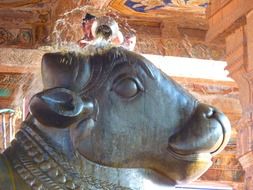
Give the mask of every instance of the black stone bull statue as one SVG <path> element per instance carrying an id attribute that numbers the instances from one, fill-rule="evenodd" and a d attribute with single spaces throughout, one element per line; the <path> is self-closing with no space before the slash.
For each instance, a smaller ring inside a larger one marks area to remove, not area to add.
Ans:
<path id="1" fill-rule="evenodd" d="M 204 173 L 211 166 L 211 157 L 221 151 L 228 142 L 230 134 L 230 125 L 228 119 L 214 107 L 201 103 L 176 83 L 151 64 L 148 60 L 137 54 L 124 49 L 115 47 L 93 55 L 83 55 L 75 52 L 55 53 L 48 53 L 43 56 L 42 65 L 43 91 L 33 96 L 30 102 L 30 115 L 22 125 L 11 145 L 0 157 L 0 190 L 23 190 L 32 189 L 37 190 L 84 189 L 98 190 L 148 189 L 144 186 L 146 181 L 171 187 L 178 183 L 182 183 L 194 180 Z"/>

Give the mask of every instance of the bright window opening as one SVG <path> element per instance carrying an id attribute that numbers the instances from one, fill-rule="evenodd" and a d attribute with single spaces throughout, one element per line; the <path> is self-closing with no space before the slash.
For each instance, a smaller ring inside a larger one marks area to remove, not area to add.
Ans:
<path id="1" fill-rule="evenodd" d="M 208 79 L 214 80 L 229 81 L 233 81 L 233 79 L 229 77 L 228 76 L 228 71 L 225 70 L 227 63 L 223 61 L 206 60 L 202 59 L 191 58 L 187 58 L 168 56 L 164 56 L 147 54 L 143 54 L 143 56 L 150 60 L 150 61 L 168 75 L 170 76 L 185 77 L 195 78 Z"/>

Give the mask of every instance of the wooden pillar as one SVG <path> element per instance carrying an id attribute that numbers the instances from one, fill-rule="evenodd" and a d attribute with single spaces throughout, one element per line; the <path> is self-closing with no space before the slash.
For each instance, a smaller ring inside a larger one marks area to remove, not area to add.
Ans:
<path id="1" fill-rule="evenodd" d="M 210 27 L 206 37 L 208 41 L 214 41 L 218 39 L 224 39 L 226 46 L 226 60 L 228 64 L 227 68 L 230 72 L 230 76 L 237 82 L 239 89 L 239 96 L 243 112 L 238 127 L 237 150 L 237 156 L 245 172 L 245 177 L 244 190 L 253 190 L 253 3 L 247 0 L 212 0 L 208 9 L 207 13 Z"/>

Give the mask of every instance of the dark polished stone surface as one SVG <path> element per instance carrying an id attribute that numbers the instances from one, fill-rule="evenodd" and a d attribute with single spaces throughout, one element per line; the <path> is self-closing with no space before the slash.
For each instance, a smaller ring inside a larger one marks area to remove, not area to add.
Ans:
<path id="1" fill-rule="evenodd" d="M 172 187 L 177 183 L 192 181 L 204 173 L 211 166 L 211 157 L 221 151 L 228 142 L 230 134 L 230 125 L 226 116 L 215 108 L 199 102 L 175 82 L 159 70 L 143 57 L 139 55 L 121 48 L 110 48 L 94 55 L 90 55 L 73 52 L 48 53 L 43 56 L 42 65 L 42 76 L 44 87 L 43 91 L 33 96 L 30 102 L 30 115 L 23 124 L 11 146 L 3 154 L 0 158 L 1 173 L 0 178 L 2 189 L 110 189 L 146 189 L 146 180 L 158 185 Z"/>

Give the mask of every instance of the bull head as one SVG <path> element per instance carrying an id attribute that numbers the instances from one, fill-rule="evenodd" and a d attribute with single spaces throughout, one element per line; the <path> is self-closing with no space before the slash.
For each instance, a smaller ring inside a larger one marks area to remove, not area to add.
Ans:
<path id="1" fill-rule="evenodd" d="M 97 164 L 117 168 L 139 168 L 148 169 L 175 182 L 189 181 L 195 179 L 205 172 L 211 166 L 211 156 L 222 150 L 229 140 L 230 132 L 230 125 L 228 119 L 214 107 L 200 103 L 192 96 L 171 79 L 156 68 L 144 57 L 120 48 L 112 48 L 100 54 L 90 55 L 85 55 L 73 53 L 48 53 L 43 56 L 42 67 L 43 82 L 45 90 L 32 98 L 30 105 L 31 114 L 38 120 L 49 134 L 51 128 L 68 128 L 73 146 L 83 157 Z"/>

